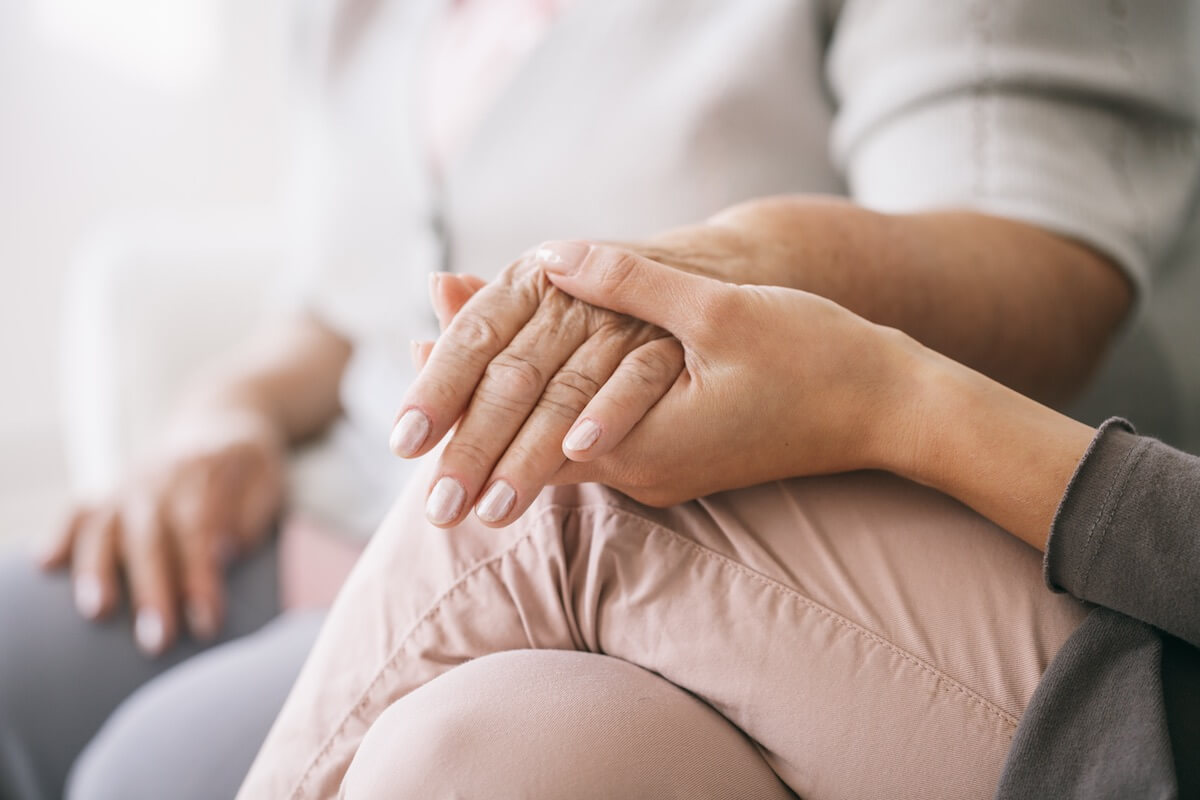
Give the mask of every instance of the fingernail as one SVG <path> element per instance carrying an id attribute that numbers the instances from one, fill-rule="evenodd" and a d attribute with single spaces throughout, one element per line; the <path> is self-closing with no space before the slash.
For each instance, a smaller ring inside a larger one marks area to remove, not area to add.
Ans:
<path id="1" fill-rule="evenodd" d="M 91 619 L 99 615 L 103 600 L 103 592 L 99 580 L 91 575 L 81 575 L 75 579 L 74 585 L 75 601 L 78 611 L 85 617 Z"/>
<path id="2" fill-rule="evenodd" d="M 589 417 L 579 421 L 565 437 L 564 444 L 566 449 L 578 452 L 585 451 L 594 445 L 601 433 L 601 427 Z"/>
<path id="3" fill-rule="evenodd" d="M 535 251 L 535 259 L 545 270 L 556 273 L 566 275 L 576 271 L 590 250 L 590 245 L 578 242 L 561 241 L 545 242 Z"/>
<path id="4" fill-rule="evenodd" d="M 447 477 L 442 477 L 437 482 L 429 496 L 426 507 L 427 517 L 435 524 L 447 524 L 459 516 L 464 502 L 466 493 L 464 488 L 457 480 Z"/>
<path id="5" fill-rule="evenodd" d="M 395 426 L 391 434 L 389 442 L 391 450 L 396 454 L 403 457 L 408 457 L 415 453 L 425 441 L 429 433 L 431 426 L 429 418 L 422 412 L 415 408 L 407 410 Z"/>
<path id="6" fill-rule="evenodd" d="M 158 655 L 164 643 L 164 626 L 160 614 L 152 609 L 142 609 L 137 614 L 135 626 L 135 638 L 143 651 L 151 655 Z"/>
<path id="7" fill-rule="evenodd" d="M 203 640 L 209 640 L 215 637 L 217 631 L 216 618 L 212 611 L 209 607 L 199 604 L 190 604 L 186 611 L 189 629 L 196 638 Z"/>
<path id="8" fill-rule="evenodd" d="M 516 491 L 506 480 L 497 480 L 489 488 L 476 506 L 476 512 L 479 518 L 487 522 L 497 522 L 505 517 L 511 509 L 516 498 Z"/>

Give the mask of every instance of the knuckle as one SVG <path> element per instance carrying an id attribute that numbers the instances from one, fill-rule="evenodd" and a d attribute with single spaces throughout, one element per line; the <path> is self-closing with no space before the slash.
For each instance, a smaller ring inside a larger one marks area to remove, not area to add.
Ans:
<path id="1" fill-rule="evenodd" d="M 465 468 L 466 472 L 477 474 L 485 474 L 489 472 L 495 461 L 495 453 L 483 446 L 468 439 L 455 438 L 447 446 L 443 456 L 443 463 Z"/>
<path id="2" fill-rule="evenodd" d="M 485 380 L 490 391 L 517 401 L 533 402 L 542 391 L 546 383 L 541 369 L 535 364 L 523 357 L 508 350 L 496 356 L 489 364 L 485 371 Z"/>
<path id="3" fill-rule="evenodd" d="M 543 395 L 543 402 L 551 402 L 577 411 L 582 409 L 601 388 L 601 383 L 595 378 L 577 369 L 564 367 L 552 378 Z"/>
<path id="4" fill-rule="evenodd" d="M 673 379 L 682 368 L 682 362 L 673 356 L 674 351 L 664 347 L 642 347 L 630 354 L 625 361 L 628 376 L 648 388 L 661 388 L 663 383 Z"/>
<path id="5" fill-rule="evenodd" d="M 459 395 L 454 385 L 449 381 L 435 375 L 423 375 L 420 379 L 420 392 L 426 397 L 431 404 L 438 408 L 444 408 L 451 407 Z"/>
<path id="6" fill-rule="evenodd" d="M 601 257 L 599 281 L 602 290 L 610 293 L 619 290 L 631 281 L 639 266 L 638 256 L 626 250 L 620 249 L 606 249 Z"/>
<path id="7" fill-rule="evenodd" d="M 499 349 L 506 343 L 494 323 L 485 315 L 475 310 L 463 309 L 452 323 L 448 333 L 460 346 L 470 351 L 492 352 Z"/>
<path id="8" fill-rule="evenodd" d="M 518 478 L 517 485 L 543 481 L 540 465 L 546 461 L 548 456 L 553 459 L 558 455 L 556 443 L 543 441 L 519 441 L 513 443 L 505 453 L 500 469 L 511 478 Z"/>

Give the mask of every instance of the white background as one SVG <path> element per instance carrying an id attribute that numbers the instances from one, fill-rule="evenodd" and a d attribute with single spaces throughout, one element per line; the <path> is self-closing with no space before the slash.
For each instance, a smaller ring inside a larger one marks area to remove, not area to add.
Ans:
<path id="1" fill-rule="evenodd" d="M 289 0 L 1 0 L 0 5 L 0 547 L 12 546 L 19 537 L 44 535 L 62 512 L 66 495 L 59 416 L 59 332 L 63 281 L 80 247 L 106 225 L 149 212 L 186 219 L 210 216 L 268 217 L 279 208 L 287 170 Z"/>

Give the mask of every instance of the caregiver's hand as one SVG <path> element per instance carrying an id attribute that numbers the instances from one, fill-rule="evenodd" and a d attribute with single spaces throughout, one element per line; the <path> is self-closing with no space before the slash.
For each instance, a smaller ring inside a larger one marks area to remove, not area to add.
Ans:
<path id="1" fill-rule="evenodd" d="M 718 491 L 791 476 L 889 466 L 892 455 L 902 449 L 903 426 L 892 426 L 896 410 L 905 407 L 906 379 L 925 351 L 911 339 L 893 329 L 878 326 L 821 297 L 790 289 L 732 285 L 668 267 L 617 247 L 575 243 L 548 243 L 539 250 L 541 264 L 552 284 L 579 299 L 653 323 L 674 335 L 685 349 L 686 373 L 647 414 L 619 399 L 629 390 L 627 376 L 617 374 L 597 392 L 564 440 L 563 451 L 580 469 L 563 471 L 556 481 L 591 480 L 607 483 L 650 505 L 669 505 Z"/>
<path id="2" fill-rule="evenodd" d="M 595 392 L 616 374 L 625 374 L 626 402 L 643 412 L 668 390 L 683 369 L 680 344 L 654 325 L 580 302 L 555 289 L 529 255 L 509 266 L 495 281 L 478 289 L 480 283 L 464 284 L 455 305 L 465 303 L 460 309 L 438 310 L 443 323 L 453 316 L 400 407 L 390 445 L 397 454 L 411 458 L 427 453 L 456 425 L 442 454 L 427 500 L 427 516 L 436 525 L 449 526 L 461 521 L 475 504 L 478 516 L 488 524 L 506 524 L 517 518 L 566 461 L 559 444 Z"/>
<path id="3" fill-rule="evenodd" d="M 116 492 L 98 502 L 79 507 L 41 559 L 45 569 L 72 567 L 76 605 L 83 616 L 97 620 L 112 612 L 120 601 L 123 571 L 135 617 L 135 637 L 142 650 L 151 656 L 164 651 L 179 634 L 179 612 L 182 607 L 191 634 L 203 639 L 216 636 L 224 613 L 223 568 L 231 557 L 254 546 L 265 535 L 280 506 L 283 492 L 284 448 L 282 434 L 260 416 L 237 409 L 213 410 L 178 419 L 168 435 L 168 446 Z"/>

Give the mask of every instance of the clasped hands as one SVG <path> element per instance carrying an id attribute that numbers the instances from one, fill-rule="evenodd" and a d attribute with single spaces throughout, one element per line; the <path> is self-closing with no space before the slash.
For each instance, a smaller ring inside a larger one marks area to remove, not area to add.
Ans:
<path id="1" fill-rule="evenodd" d="M 439 275 L 432 282 L 433 302 L 444 330 L 437 342 L 416 344 L 413 357 L 423 366 L 399 409 L 390 445 L 399 456 L 416 457 L 429 452 L 449 433 L 427 495 L 426 513 L 433 524 L 449 528 L 474 511 L 485 524 L 502 527 L 518 519 L 545 485 L 598 481 L 649 505 L 667 506 L 720 491 L 787 477 L 887 466 L 897 444 L 888 417 L 903 401 L 905 380 L 921 348 L 898 331 L 877 326 L 825 299 L 798 290 L 731 282 L 769 275 L 795 266 L 763 263 L 774 251 L 743 236 L 696 227 L 694 236 L 678 232 L 650 245 L 629 247 L 587 242 L 548 242 L 515 262 L 490 285 L 469 276 Z M 701 246 L 719 240 L 718 258 Z"/>

